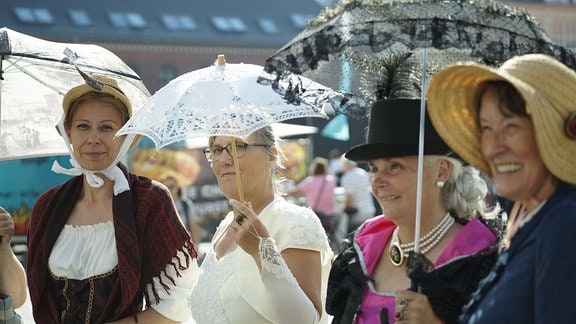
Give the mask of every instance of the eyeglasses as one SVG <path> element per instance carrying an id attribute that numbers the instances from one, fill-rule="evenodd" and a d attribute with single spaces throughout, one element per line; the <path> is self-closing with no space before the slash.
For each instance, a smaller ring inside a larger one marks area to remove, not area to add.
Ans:
<path id="1" fill-rule="evenodd" d="M 204 149 L 203 152 L 207 160 L 211 162 L 215 162 L 220 160 L 224 151 L 226 151 L 231 158 L 232 156 L 232 149 L 231 147 L 232 143 L 231 143 L 223 147 L 216 146 L 214 147 Z M 255 147 L 271 147 L 267 144 L 247 143 L 243 143 L 239 142 L 235 143 L 236 147 L 236 151 L 237 157 L 242 157 L 246 152 L 248 148 L 252 146 Z"/>

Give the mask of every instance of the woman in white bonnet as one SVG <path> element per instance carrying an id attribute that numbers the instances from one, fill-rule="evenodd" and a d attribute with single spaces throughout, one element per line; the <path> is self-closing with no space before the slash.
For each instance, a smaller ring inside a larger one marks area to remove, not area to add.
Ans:
<path id="1" fill-rule="evenodd" d="M 168 189 L 160 183 L 130 173 L 119 161 L 134 142 L 134 137 L 116 137 L 116 133 L 131 116 L 131 103 L 115 81 L 107 77 L 92 76 L 101 87 L 97 90 L 85 83 L 70 89 L 63 99 L 64 116 L 58 128 L 69 148 L 73 167 L 67 170 L 56 164 L 52 170 L 74 176 L 70 180 L 43 193 L 34 205 L 29 225 L 28 242 L 27 274 L 35 323 L 172 323 L 188 319 L 185 295 L 192 285 L 197 275 L 196 251 L 189 235 L 181 222 Z"/>

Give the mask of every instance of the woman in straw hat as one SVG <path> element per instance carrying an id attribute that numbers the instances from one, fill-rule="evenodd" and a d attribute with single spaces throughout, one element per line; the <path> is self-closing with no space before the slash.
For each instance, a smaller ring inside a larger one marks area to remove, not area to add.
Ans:
<path id="1" fill-rule="evenodd" d="M 576 301 L 573 294 L 576 277 L 576 250 L 572 244 L 576 225 L 576 126 L 576 73 L 552 58 L 537 53 L 512 58 L 497 69 L 475 64 L 466 64 L 448 67 L 433 78 L 429 90 L 429 110 L 432 121 L 445 141 L 465 160 L 493 177 L 499 194 L 514 202 L 508 221 L 505 244 L 498 263 L 474 295 L 461 319 L 467 323 L 572 323 L 576 317 Z"/>
<path id="2" fill-rule="evenodd" d="M 126 137 L 115 137 L 116 133 L 131 115 L 131 102 L 112 78 L 93 75 L 92 85 L 82 84 L 69 90 L 63 100 L 63 117 L 57 128 L 70 149 L 72 169 L 65 169 L 55 164 L 53 171 L 73 175 L 72 179 L 43 193 L 34 205 L 29 226 L 28 243 L 27 273 L 34 318 L 37 323 L 172 323 L 186 320 L 188 316 L 185 296 L 195 280 L 197 272 L 196 253 L 191 238 L 181 222 L 168 189 L 158 182 L 131 174 L 119 161 L 136 141 L 133 134 Z"/>
<path id="3" fill-rule="evenodd" d="M 376 102 L 372 107 L 366 143 L 353 148 L 346 153 L 346 159 L 368 163 L 372 173 L 371 190 L 380 204 L 384 214 L 368 220 L 358 228 L 351 239 L 352 243 L 333 263 L 328 286 L 327 312 L 334 315 L 334 323 L 454 323 L 478 283 L 489 271 L 497 258 L 498 235 L 480 220 L 485 212 L 486 185 L 475 169 L 450 156 L 451 151 L 434 131 L 427 116 L 425 120 L 421 226 L 423 235 L 419 241 L 419 254 L 413 254 L 416 223 L 417 189 L 420 112 L 420 99 L 389 99 Z M 411 285 L 411 279 L 417 279 L 420 293 L 408 289 Z M 411 266 L 424 263 L 424 273 Z"/>

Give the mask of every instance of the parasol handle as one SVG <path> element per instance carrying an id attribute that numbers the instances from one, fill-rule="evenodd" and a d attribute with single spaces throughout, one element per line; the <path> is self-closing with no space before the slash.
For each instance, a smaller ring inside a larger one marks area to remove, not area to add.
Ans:
<path id="1" fill-rule="evenodd" d="M 245 202 L 245 200 L 243 192 L 243 187 L 242 185 L 240 172 L 236 148 L 236 142 L 235 137 L 232 137 L 231 139 L 232 157 L 234 162 L 234 166 L 236 177 L 237 186 L 239 198 L 239 201 L 243 203 Z"/>
<path id="2" fill-rule="evenodd" d="M 414 243 L 414 253 L 420 253 L 420 237 L 422 198 L 423 171 L 424 149 L 425 124 L 426 104 L 426 77 L 427 73 L 426 69 L 428 61 L 427 55 L 428 39 L 428 35 L 427 24 L 424 27 L 426 37 L 425 44 L 423 51 L 422 66 L 422 77 L 421 84 L 422 90 L 420 104 L 419 136 L 418 155 L 417 189 L 416 196 L 415 234 Z M 413 279 L 411 281 L 411 289 L 417 292 L 421 292 L 420 282 Z M 416 263 L 417 266 L 422 267 L 424 265 Z M 422 269 L 416 269 L 417 271 Z"/>
<path id="3" fill-rule="evenodd" d="M 223 54 L 219 54 L 217 57 L 216 63 L 218 66 L 225 65 L 226 63 L 225 55 Z"/>

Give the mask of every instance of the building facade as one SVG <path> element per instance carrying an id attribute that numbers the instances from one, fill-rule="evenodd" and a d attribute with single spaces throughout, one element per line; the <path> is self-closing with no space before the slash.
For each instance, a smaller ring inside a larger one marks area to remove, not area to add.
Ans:
<path id="1" fill-rule="evenodd" d="M 331 1 L 295 0 L 250 0 L 234 1 L 222 0 L 200 1 L 178 0 L 150 1 L 119 0 L 84 1 L 64 0 L 49 2 L 37 0 L 3 0 L 3 9 L 0 13 L 0 26 L 11 28 L 21 32 L 49 40 L 78 43 L 94 43 L 106 47 L 128 63 L 143 79 L 152 93 L 180 74 L 210 65 L 218 54 L 225 54 L 229 63 L 241 63 L 264 64 L 266 58 L 306 27 L 307 20 L 316 16 Z M 565 0 L 556 2 L 506 1 L 509 6 L 523 7 L 538 19 L 553 41 L 571 48 L 576 48 L 576 0 Z"/>

